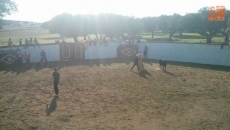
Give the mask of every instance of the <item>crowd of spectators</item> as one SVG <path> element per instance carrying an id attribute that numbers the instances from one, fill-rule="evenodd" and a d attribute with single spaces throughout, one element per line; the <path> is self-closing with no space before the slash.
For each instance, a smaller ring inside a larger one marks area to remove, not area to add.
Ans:
<path id="1" fill-rule="evenodd" d="M 23 45 L 27 47 L 31 45 L 39 45 L 38 40 L 37 42 L 37 38 L 34 38 L 34 40 L 30 37 L 29 41 L 27 38 L 26 38 L 23 44 L 21 37 L 19 40 L 19 45 L 18 43 L 19 46 L 23 46 Z M 7 43 L 9 47 L 10 46 L 15 46 L 16 44 L 13 43 L 10 37 Z"/>
<path id="2" fill-rule="evenodd" d="M 95 47 L 98 43 L 100 46 L 108 46 L 108 42 L 104 36 L 102 40 L 100 40 L 96 38 L 93 40 L 92 41 L 88 35 L 88 40 L 85 40 L 84 43 L 88 46 L 95 45 Z"/>
<path id="3" fill-rule="evenodd" d="M 23 64 L 23 60 L 24 60 L 26 64 L 25 64 L 26 66 L 30 65 L 31 61 L 30 56 L 30 52 L 27 50 L 24 51 L 24 53 L 21 49 L 17 48 L 19 49 L 13 50 L 12 49 L 8 50 L 0 49 L 0 54 L 4 55 L 2 59 L 0 60 L 3 60 L 4 63 L 5 61 L 9 62 L 13 56 L 14 59 L 14 57 L 16 58 L 15 62 L 12 62 L 13 63 L 17 62 L 16 63 L 17 65 L 22 66 Z M 42 66 L 47 65 L 48 63 L 47 57 L 46 56 L 46 52 L 42 49 L 39 56 L 36 57 L 39 57 L 39 65 Z M 7 64 L 11 64 L 11 62 L 9 63 Z"/>
<path id="4" fill-rule="evenodd" d="M 24 52 L 24 53 L 20 51 L 22 50 L 18 49 L 17 52 L 16 56 L 17 54 L 17 61 L 19 62 L 16 62 L 20 65 L 22 65 L 23 61 L 24 58 L 25 61 L 27 66 L 28 65 L 30 64 L 30 53 L 27 51 Z M 47 65 L 48 62 L 46 56 L 46 52 L 42 49 L 41 53 L 40 54 L 39 65 L 42 66 Z"/>
<path id="5" fill-rule="evenodd" d="M 102 39 L 102 40 L 95 38 L 94 40 L 90 40 L 92 39 L 88 36 L 88 40 L 86 40 L 83 42 L 87 45 L 85 46 L 91 46 L 95 45 L 94 46 L 98 45 L 103 46 L 108 46 L 108 40 L 107 42 L 105 35 Z M 116 38 L 118 39 L 117 42 L 123 45 L 123 44 L 126 45 L 132 45 L 140 43 L 140 38 L 125 37 L 126 38 L 118 37 L 120 38 Z"/>

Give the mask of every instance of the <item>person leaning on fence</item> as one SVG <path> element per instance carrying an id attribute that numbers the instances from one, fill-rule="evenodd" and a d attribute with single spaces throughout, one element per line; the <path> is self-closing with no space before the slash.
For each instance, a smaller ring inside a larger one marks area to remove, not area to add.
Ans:
<path id="1" fill-rule="evenodd" d="M 19 46 L 23 45 L 22 44 L 22 39 L 20 38 L 19 42 Z"/>
<path id="2" fill-rule="evenodd" d="M 229 38 L 228 34 L 226 34 L 224 42 L 221 44 L 221 49 L 223 49 L 223 45 L 229 45 Z"/>
<path id="3" fill-rule="evenodd" d="M 40 46 L 36 38 L 35 37 L 33 43 L 34 41 L 34 45 L 38 45 L 40 49 Z"/>
<path id="4" fill-rule="evenodd" d="M 9 38 L 8 42 L 8 46 L 10 46 L 14 45 L 12 41 L 11 42 L 11 38 Z"/>
<path id="5" fill-rule="evenodd" d="M 29 42 L 27 38 L 25 40 L 25 47 L 28 47 L 29 46 Z"/>
<path id="6" fill-rule="evenodd" d="M 34 38 L 34 44 L 37 45 L 39 44 L 36 38 Z"/>

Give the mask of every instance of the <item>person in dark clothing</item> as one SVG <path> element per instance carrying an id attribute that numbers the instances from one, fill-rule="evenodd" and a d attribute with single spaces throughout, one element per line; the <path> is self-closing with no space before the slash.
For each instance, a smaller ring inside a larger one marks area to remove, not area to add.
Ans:
<path id="1" fill-rule="evenodd" d="M 42 49 L 42 52 L 40 53 L 41 59 L 44 59 L 46 66 L 48 64 L 45 51 Z"/>
<path id="2" fill-rule="evenodd" d="M 57 68 L 54 68 L 54 71 L 52 75 L 53 84 L 54 86 L 55 96 L 59 96 L 58 93 L 59 95 L 58 82 L 59 84 L 60 75 L 57 71 Z"/>
<path id="3" fill-rule="evenodd" d="M 29 42 L 27 38 L 25 40 L 25 47 L 27 47 L 28 49 L 29 43 Z"/>
<path id="4" fill-rule="evenodd" d="M 136 55 L 134 59 L 134 63 L 131 69 L 130 68 L 130 72 L 136 65 L 139 73 L 138 59 L 138 55 Z"/>
<path id="5" fill-rule="evenodd" d="M 146 60 L 147 56 L 148 48 L 146 44 L 145 46 L 144 53 L 144 57 Z"/>
<path id="6" fill-rule="evenodd" d="M 39 44 L 36 38 L 34 38 L 34 44 L 37 45 Z"/>
<path id="7" fill-rule="evenodd" d="M 33 42 L 35 43 L 33 44 L 37 46 L 38 45 L 40 49 L 40 44 L 38 42 L 36 38 L 35 37 Z"/>
<path id="8" fill-rule="evenodd" d="M 224 42 L 221 44 L 221 49 L 223 49 L 223 45 L 228 45 L 229 43 L 229 38 L 228 34 L 226 34 Z"/>

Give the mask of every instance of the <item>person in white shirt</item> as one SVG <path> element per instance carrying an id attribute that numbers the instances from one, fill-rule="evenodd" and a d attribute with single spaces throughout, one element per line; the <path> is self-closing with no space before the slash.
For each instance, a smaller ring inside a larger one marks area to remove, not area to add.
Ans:
<path id="1" fill-rule="evenodd" d="M 138 55 L 138 62 L 139 72 L 141 72 L 145 70 L 144 67 L 144 66 L 142 61 L 143 57 L 141 50 Z"/>

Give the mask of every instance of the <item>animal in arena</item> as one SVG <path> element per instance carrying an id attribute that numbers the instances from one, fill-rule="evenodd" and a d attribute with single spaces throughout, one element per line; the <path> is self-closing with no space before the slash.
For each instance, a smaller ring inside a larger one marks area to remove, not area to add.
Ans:
<path id="1" fill-rule="evenodd" d="M 165 60 L 161 60 L 160 58 L 159 63 L 160 68 L 163 68 L 164 71 L 166 71 L 166 67 L 167 63 Z"/>

